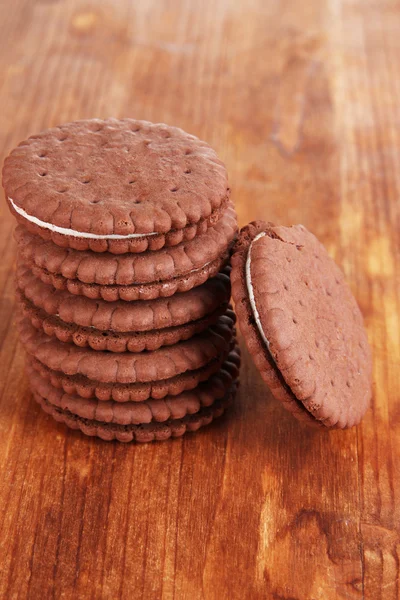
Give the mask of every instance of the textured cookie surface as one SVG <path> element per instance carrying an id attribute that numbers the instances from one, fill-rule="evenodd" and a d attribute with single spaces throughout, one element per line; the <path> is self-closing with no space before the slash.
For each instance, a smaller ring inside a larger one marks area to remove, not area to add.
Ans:
<path id="1" fill-rule="evenodd" d="M 102 300 L 95 301 L 85 297 L 72 295 L 67 291 L 60 291 L 36 278 L 26 266 L 20 265 L 17 271 L 17 293 L 24 312 L 35 326 L 42 329 L 49 335 L 54 335 L 62 341 L 74 343 L 79 346 L 89 346 L 97 350 L 107 350 L 115 352 L 153 350 L 163 345 L 171 345 L 202 331 L 217 321 L 220 315 L 226 311 L 230 295 L 230 282 L 228 272 L 219 274 L 195 290 L 191 290 L 185 294 L 176 294 L 167 300 L 162 298 L 154 301 L 122 302 L 106 302 Z"/>
<path id="2" fill-rule="evenodd" d="M 116 255 L 108 253 L 96 253 L 89 250 L 79 251 L 68 248 L 63 248 L 32 234 L 21 226 L 17 227 L 15 234 L 20 254 L 23 259 L 50 273 L 69 279 L 76 279 L 83 283 L 122 286 L 165 282 L 189 275 L 217 260 L 226 253 L 237 231 L 236 216 L 234 209 L 230 204 L 216 225 L 208 230 L 202 235 L 173 247 L 139 254 L 130 254 Z"/>
<path id="3" fill-rule="evenodd" d="M 27 373 L 32 390 L 44 398 L 52 405 L 85 419 L 93 420 L 124 425 L 149 423 L 153 421 L 162 422 L 172 419 L 179 419 L 184 417 L 188 414 L 195 414 L 203 407 L 211 406 L 215 401 L 223 398 L 234 383 L 237 375 L 237 369 L 227 367 L 219 371 L 207 381 L 201 384 L 191 391 L 184 392 L 176 396 L 170 396 L 159 400 L 151 399 L 141 402 L 131 402 L 121 403 L 110 401 L 101 401 L 94 399 L 85 399 L 79 396 L 66 394 L 61 390 L 52 386 L 50 382 L 44 378 L 31 366 L 27 365 Z"/>
<path id="4" fill-rule="evenodd" d="M 11 199 L 15 208 L 43 223 L 66 230 L 68 235 L 90 234 L 94 236 L 125 236 L 141 234 L 167 233 L 173 230 L 179 230 L 206 219 L 226 201 L 228 190 L 226 168 L 207 144 L 177 128 L 141 121 L 108 119 L 75 122 L 45 131 L 21 143 L 6 160 L 3 171 L 3 184 L 7 197 Z M 108 249 L 105 245 L 98 250 Z"/>
<path id="5" fill-rule="evenodd" d="M 239 324 L 259 368 L 271 390 L 293 412 L 302 419 L 309 420 L 313 418 L 329 427 L 351 427 L 359 422 L 368 407 L 371 395 L 371 355 L 360 311 L 341 271 L 317 239 L 302 226 L 287 228 L 256 222 L 241 231 L 232 264 L 232 293 L 235 301 Z"/>
<path id="6" fill-rule="evenodd" d="M 78 395 L 83 398 L 96 398 L 101 401 L 132 402 L 141 402 L 150 398 L 161 399 L 167 396 L 174 396 L 193 389 L 201 383 L 208 380 L 212 376 L 221 368 L 231 372 L 235 371 L 238 377 L 240 362 L 240 351 L 233 338 L 229 349 L 223 352 L 198 369 L 190 370 L 171 378 L 150 382 L 125 384 L 100 382 L 92 380 L 81 375 L 67 375 L 59 371 L 52 370 L 33 357 L 28 355 L 26 360 L 28 365 L 37 371 L 41 377 L 48 381 L 56 388 L 61 390 L 70 395 Z"/>
<path id="7" fill-rule="evenodd" d="M 200 428 L 209 424 L 216 418 L 220 417 L 231 403 L 236 392 L 236 384 L 231 389 L 222 399 L 215 402 L 209 407 L 202 408 L 196 413 L 180 419 L 172 419 L 162 423 L 153 422 L 148 424 L 134 425 L 120 425 L 112 423 L 104 423 L 99 421 L 84 419 L 50 404 L 45 398 L 34 392 L 34 399 L 41 405 L 42 409 L 53 417 L 56 421 L 61 422 L 73 429 L 80 429 L 85 435 L 95 436 L 107 441 L 117 440 L 123 442 L 143 442 L 162 441 L 174 437 L 180 437 L 186 433 L 196 431 Z"/>
<path id="8" fill-rule="evenodd" d="M 58 315 L 63 321 L 87 327 L 93 327 L 106 331 L 147 331 L 184 324 L 201 318 L 217 309 L 220 305 L 228 302 L 230 297 L 230 289 L 229 270 L 221 273 L 195 289 L 182 294 L 177 294 L 167 299 L 162 298 L 148 302 L 144 301 L 134 302 L 106 302 L 101 300 L 95 301 L 85 297 L 76 297 L 67 292 L 57 290 L 37 279 L 25 265 L 19 265 L 16 277 L 18 287 L 28 299 L 37 307 L 43 309 L 48 315 Z"/>
<path id="9" fill-rule="evenodd" d="M 82 375 L 92 380 L 109 383 L 132 383 L 139 382 L 144 383 L 171 378 L 189 370 L 198 369 L 205 365 L 219 354 L 229 349 L 232 340 L 234 329 L 234 319 L 231 310 L 227 315 L 221 316 L 217 324 L 200 334 L 188 340 L 150 352 L 131 353 L 127 352 L 119 353 L 97 352 L 89 348 L 80 348 L 72 344 L 62 342 L 35 329 L 26 317 L 20 321 L 20 338 L 28 353 L 50 369 L 63 372 L 68 375 Z"/>
<path id="10" fill-rule="evenodd" d="M 102 299 L 108 302 L 114 302 L 121 300 L 128 302 L 139 300 L 143 301 L 161 298 L 169 298 L 176 293 L 186 292 L 201 285 L 209 279 L 214 277 L 229 264 L 229 249 L 219 257 L 202 268 L 194 270 L 185 275 L 165 281 L 153 282 L 145 284 L 119 285 L 104 285 L 84 283 L 77 279 L 70 279 L 58 274 L 53 274 L 37 266 L 33 263 L 27 263 L 35 277 L 59 290 L 66 290 L 75 295 L 81 295 L 94 300 Z"/>
<path id="11" fill-rule="evenodd" d="M 71 343 L 82 348 L 89 347 L 96 351 L 121 352 L 139 352 L 156 350 L 163 346 L 173 345 L 183 340 L 187 340 L 216 323 L 221 315 L 226 312 L 227 305 L 222 305 L 212 313 L 200 319 L 181 325 L 169 327 L 158 330 L 139 332 L 125 332 L 101 331 L 91 327 L 84 327 L 66 323 L 56 316 L 49 316 L 43 310 L 38 309 L 18 292 L 17 293 L 21 309 L 37 329 L 42 330 L 49 336 L 54 336 L 62 342 Z"/>

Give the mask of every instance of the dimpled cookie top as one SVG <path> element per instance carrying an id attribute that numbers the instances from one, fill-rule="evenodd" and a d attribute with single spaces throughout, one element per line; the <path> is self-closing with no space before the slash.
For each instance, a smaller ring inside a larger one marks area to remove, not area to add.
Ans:
<path id="1" fill-rule="evenodd" d="M 45 131 L 22 142 L 6 159 L 3 170 L 3 184 L 7 198 L 14 212 L 21 218 L 61 234 L 79 236 L 136 236 L 168 232 L 174 229 L 179 230 L 207 218 L 224 203 L 229 192 L 225 167 L 208 144 L 178 128 L 130 119 L 94 119 L 71 123 Z"/>
<path id="2" fill-rule="evenodd" d="M 369 405 L 371 396 L 371 354 L 361 312 L 341 271 L 315 236 L 302 226 L 284 227 L 258 221 L 250 224 L 241 231 L 232 261 L 232 292 L 238 316 L 238 322 L 250 351 L 261 373 L 274 395 L 299 417 L 309 416 L 328 427 L 350 427 L 360 422 Z"/>

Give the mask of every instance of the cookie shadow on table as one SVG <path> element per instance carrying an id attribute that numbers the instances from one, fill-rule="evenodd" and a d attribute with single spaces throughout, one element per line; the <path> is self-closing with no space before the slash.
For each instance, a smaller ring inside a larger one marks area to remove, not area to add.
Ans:
<path id="1" fill-rule="evenodd" d="M 243 340 L 240 339 L 242 354 L 241 381 L 236 400 L 226 417 L 226 423 L 230 434 L 240 453 L 240 448 L 247 453 L 259 454 L 267 462 L 270 469 L 276 468 L 280 472 L 284 464 L 290 471 L 301 471 L 319 457 L 324 456 L 340 455 L 356 440 L 355 429 L 343 431 L 312 428 L 301 423 L 282 406 L 280 402 L 275 399 L 261 377 L 246 349 Z"/>

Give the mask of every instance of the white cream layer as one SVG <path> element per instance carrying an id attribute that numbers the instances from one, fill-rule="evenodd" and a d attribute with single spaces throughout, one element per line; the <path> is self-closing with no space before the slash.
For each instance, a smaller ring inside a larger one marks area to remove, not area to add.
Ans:
<path id="1" fill-rule="evenodd" d="M 9 196 L 8 199 L 15 211 L 24 218 L 38 226 L 58 233 L 62 235 L 71 236 L 79 238 L 93 239 L 118 240 L 134 239 L 148 237 L 156 235 L 158 233 L 148 233 L 142 234 L 136 233 L 124 235 L 110 234 L 109 235 L 95 234 L 86 232 L 82 232 L 67 228 L 57 226 L 53 224 L 45 222 L 29 214 L 23 209 L 17 206 Z"/>
<path id="2" fill-rule="evenodd" d="M 267 232 L 260 232 L 252 241 L 249 247 L 247 256 L 245 269 L 246 279 L 246 283 L 251 307 L 258 330 L 263 340 L 267 347 L 268 351 L 270 344 L 263 329 L 261 322 L 260 316 L 256 305 L 251 275 L 251 250 L 254 243 L 259 239 L 265 236 Z"/>

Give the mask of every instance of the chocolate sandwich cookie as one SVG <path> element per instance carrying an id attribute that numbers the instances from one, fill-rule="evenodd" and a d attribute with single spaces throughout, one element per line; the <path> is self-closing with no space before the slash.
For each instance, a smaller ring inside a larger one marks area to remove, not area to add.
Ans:
<path id="1" fill-rule="evenodd" d="M 261 374 L 274 395 L 300 419 L 330 427 L 347 428 L 359 423 L 369 405 L 371 394 L 371 355 L 361 313 L 340 269 L 329 256 L 322 244 L 301 225 L 286 228 L 259 221 L 250 224 L 240 232 L 232 260 L 232 293 L 240 327 L 248 347 Z"/>
<path id="2" fill-rule="evenodd" d="M 215 374 L 207 381 L 200 384 L 192 391 L 184 392 L 176 396 L 171 396 L 158 400 L 151 399 L 141 402 L 131 402 L 121 403 L 110 401 L 105 402 L 94 399 L 85 399 L 79 396 L 67 394 L 61 390 L 52 386 L 50 382 L 40 376 L 37 371 L 27 365 L 27 372 L 32 390 L 48 401 L 52 405 L 62 410 L 67 411 L 79 417 L 86 419 L 122 425 L 137 425 L 154 422 L 163 422 L 173 419 L 180 419 L 189 414 L 195 414 L 202 408 L 211 406 L 215 401 L 223 399 L 234 383 L 237 377 L 237 369 L 222 369 Z"/>
<path id="3" fill-rule="evenodd" d="M 128 302 L 140 300 L 151 300 L 159 298 L 169 298 L 176 293 L 184 293 L 202 284 L 210 278 L 214 277 L 229 264 L 229 252 L 227 252 L 202 268 L 192 272 L 185 276 L 178 277 L 163 283 L 159 282 L 144 284 L 137 284 L 122 286 L 90 284 L 84 283 L 76 279 L 68 279 L 60 275 L 53 274 L 33 264 L 29 265 L 33 274 L 44 282 L 60 290 L 66 290 L 75 295 L 81 295 L 94 300 L 102 299 L 108 302 L 122 300 Z"/>
<path id="4" fill-rule="evenodd" d="M 25 265 L 20 265 L 17 271 L 17 294 L 24 312 L 36 328 L 43 329 L 47 335 L 53 335 L 63 342 L 71 342 L 82 347 L 89 346 L 95 350 L 119 352 L 127 351 L 134 352 L 145 350 L 154 350 L 164 345 L 172 345 L 182 340 L 187 339 L 216 323 L 218 319 L 227 309 L 230 296 L 230 286 L 229 271 L 221 273 L 198 288 L 182 294 L 177 294 L 168 299 L 161 298 L 153 301 L 117 302 L 94 301 L 85 297 L 72 295 L 67 291 L 59 291 L 37 279 Z"/>
<path id="5" fill-rule="evenodd" d="M 225 315 L 221 316 L 216 325 L 186 341 L 180 342 L 172 346 L 166 346 L 154 351 L 134 353 L 124 352 L 120 353 L 98 352 L 88 348 L 81 348 L 71 344 L 64 343 L 35 329 L 26 317 L 20 321 L 20 336 L 22 343 L 29 354 L 54 371 L 60 371 L 68 375 L 80 375 L 92 380 L 104 383 L 117 383 L 121 384 L 144 383 L 172 378 L 188 371 L 201 368 L 221 353 L 229 351 L 234 333 L 234 320 L 231 310 Z"/>
<path id="6" fill-rule="evenodd" d="M 180 419 L 171 419 L 164 422 L 154 422 L 137 425 L 121 425 L 113 423 L 105 423 L 100 421 L 85 419 L 53 405 L 37 393 L 33 393 L 35 399 L 46 413 L 50 415 L 57 421 L 63 423 L 72 429 L 78 429 L 88 436 L 95 436 L 107 441 L 117 440 L 123 442 L 129 442 L 133 441 L 140 442 L 164 441 L 172 437 L 180 437 L 188 432 L 193 432 L 209 424 L 216 418 L 220 417 L 231 403 L 236 392 L 236 385 L 235 383 L 223 398 L 214 402 L 210 407 L 204 407 L 194 414 Z"/>
<path id="7" fill-rule="evenodd" d="M 52 243 L 30 233 L 24 227 L 18 226 L 15 233 L 20 255 L 37 276 L 59 289 L 66 287 L 71 293 L 80 294 L 95 298 L 101 297 L 107 300 L 123 300 L 152 299 L 162 296 L 169 296 L 176 292 L 188 290 L 199 285 L 211 276 L 215 275 L 228 262 L 230 246 L 237 232 L 236 213 L 230 204 L 215 227 L 209 229 L 202 235 L 192 240 L 170 248 L 139 254 L 113 255 L 109 253 L 98 253 L 61 248 Z M 96 289 L 95 293 L 84 291 Z"/>
<path id="8" fill-rule="evenodd" d="M 45 379 L 49 381 L 55 388 L 63 390 L 70 395 L 77 395 L 83 398 L 96 398 L 101 401 L 132 402 L 141 402 L 150 398 L 161 399 L 167 396 L 175 396 L 194 388 L 211 377 L 221 368 L 230 372 L 235 371 L 237 377 L 239 373 L 240 359 L 240 352 L 234 337 L 230 346 L 231 350 L 224 351 L 201 367 L 197 369 L 189 370 L 172 378 L 144 383 L 121 384 L 117 383 L 107 383 L 95 381 L 81 375 L 67 375 L 59 371 L 52 370 L 33 357 L 28 355 L 27 360 L 28 365 L 33 368 Z"/>
<path id="9" fill-rule="evenodd" d="M 229 192 L 226 169 L 213 150 L 204 142 L 175 127 L 130 119 L 94 119 L 65 124 L 30 137 L 13 150 L 5 162 L 3 170 L 3 185 L 10 208 L 17 220 L 34 234 L 63 247 L 119 254 L 157 250 L 165 246 L 173 246 L 203 233 L 218 222 L 229 199 Z"/>

